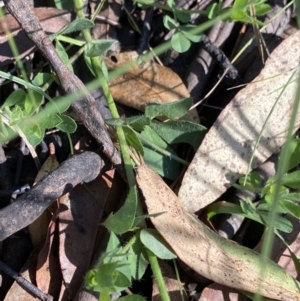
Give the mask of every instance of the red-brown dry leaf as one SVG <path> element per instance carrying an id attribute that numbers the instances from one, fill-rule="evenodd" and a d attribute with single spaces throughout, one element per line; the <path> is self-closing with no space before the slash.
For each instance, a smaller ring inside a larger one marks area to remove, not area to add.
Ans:
<path id="1" fill-rule="evenodd" d="M 47 233 L 49 224 L 52 216 L 51 215 L 50 211 L 46 210 L 45 210 L 41 216 L 30 225 L 28 227 L 29 232 L 33 246 L 34 247 L 40 246 L 45 240 Z M 40 181 L 46 176 L 59 167 L 59 163 L 56 158 L 55 154 L 50 154 L 50 155 L 44 163 L 41 168 L 37 175 L 35 180 L 35 184 Z"/>
<path id="2" fill-rule="evenodd" d="M 73 300 L 82 282 L 91 262 L 94 249 L 94 245 L 104 206 L 111 187 L 111 182 L 100 176 L 95 181 L 86 184 L 87 190 L 83 185 L 79 185 L 74 188 L 69 195 L 70 203 L 70 208 L 62 205 L 59 214 L 59 256 L 63 278 L 66 288 L 60 300 L 66 301 Z M 114 171 L 109 171 L 110 176 L 113 177 Z M 91 192 L 94 197 L 91 196 Z"/>
<path id="3" fill-rule="evenodd" d="M 249 299 L 243 295 L 235 290 L 236 289 L 229 288 L 225 286 L 215 283 L 213 283 L 207 287 L 203 290 L 200 297 L 197 301 L 246 301 Z"/>
<path id="4" fill-rule="evenodd" d="M 33 296 L 30 294 L 16 282 L 15 281 L 7 293 L 5 298 L 4 301 L 36 301 L 37 299 Z M 35 282 L 35 275 L 37 259 L 38 254 L 39 250 L 38 249 L 34 251 L 25 264 L 20 273 L 25 279 L 34 284 Z"/>
<path id="5" fill-rule="evenodd" d="M 141 111 L 144 111 L 147 103 L 167 103 L 190 97 L 190 95 L 187 89 L 178 75 L 170 69 L 166 67 L 150 61 L 139 66 L 135 66 L 124 74 L 118 77 L 114 78 L 109 82 L 110 90 L 114 99 L 118 102 Z M 103 57 L 109 71 L 123 66 L 125 64 L 136 60 L 139 55 L 135 52 L 124 52 L 122 53 L 114 53 L 107 57 Z M 199 119 L 196 110 L 192 110 L 184 117 L 199 124 Z"/>
<path id="6" fill-rule="evenodd" d="M 41 251 L 39 253 L 37 261 L 37 266 L 36 277 L 37 287 L 44 292 L 54 297 L 54 301 L 58 298 L 61 290 L 62 282 L 62 277 L 59 260 L 58 253 L 58 234 L 56 230 L 56 213 L 50 224 L 48 228 L 48 233 L 45 244 Z"/>
<path id="7" fill-rule="evenodd" d="M 7 28 L 12 34 L 16 44 L 20 55 L 19 57 L 22 58 L 31 53 L 35 48 L 32 42 L 20 28 L 20 27 L 16 20 L 8 13 L 3 20 L 4 21 L 0 21 L 0 66 L 7 64 L 14 61 L 14 59 L 9 45 L 7 40 L 7 36 L 5 33 L 5 28 Z M 34 13 L 36 14 L 40 21 L 42 26 L 46 33 L 55 33 L 70 23 L 72 16 L 70 12 L 53 8 L 39 7 L 41 8 L 33 8 Z"/>
<path id="8" fill-rule="evenodd" d="M 122 200 L 127 190 L 127 186 L 126 184 L 118 173 L 105 173 L 103 176 L 107 181 L 112 183 L 112 185 L 108 195 L 104 210 L 106 212 L 116 212 L 120 204 L 120 200 Z M 100 225 L 95 242 L 95 254 L 92 262 L 89 269 L 95 268 L 95 266 L 98 262 L 99 258 L 106 248 L 109 237 L 109 234 L 107 230 L 104 226 Z M 96 293 L 86 289 L 83 282 L 74 300 L 75 301 L 96 301 L 99 299 L 99 295 Z"/>

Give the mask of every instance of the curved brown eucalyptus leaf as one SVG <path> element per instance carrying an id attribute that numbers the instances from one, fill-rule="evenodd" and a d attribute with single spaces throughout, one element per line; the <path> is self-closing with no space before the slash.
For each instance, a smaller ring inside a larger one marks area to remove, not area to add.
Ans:
<path id="1" fill-rule="evenodd" d="M 144 196 L 150 218 L 153 224 L 177 255 L 183 262 L 197 273 L 218 283 L 241 290 L 256 293 L 259 289 L 259 293 L 263 296 L 277 300 L 286 301 L 299 301 L 300 297 L 299 282 L 271 260 L 267 260 L 262 270 L 262 259 L 260 255 L 252 250 L 237 244 L 220 236 L 194 217 L 186 212 L 181 205 L 179 200 L 175 194 L 167 185 L 158 174 L 145 165 L 140 165 L 137 169 L 137 173 L 136 180 Z M 153 215 L 158 213 L 162 213 L 155 217 Z"/>
<path id="2" fill-rule="evenodd" d="M 7 14 L 4 19 L 0 19 L 0 66 L 5 65 L 14 61 L 14 58 L 8 43 L 6 32 L 8 30 L 11 32 L 17 46 L 18 47 L 19 57 L 22 58 L 31 53 L 35 48 L 34 44 L 27 36 L 13 16 L 11 14 Z M 70 23 L 70 21 L 76 16 L 67 11 L 54 8 L 38 7 L 40 8 L 34 8 L 32 9 L 34 13 L 38 18 L 45 32 L 49 34 L 55 33 Z"/>
<path id="3" fill-rule="evenodd" d="M 300 50 L 298 46 L 300 42 L 300 31 L 297 32 L 281 43 L 270 56 L 259 76 L 244 89 L 239 92 L 222 112 L 213 126 L 207 134 L 195 155 L 183 179 L 182 185 L 179 191 L 179 197 L 186 211 L 195 212 L 213 202 L 242 175 L 247 172 L 249 162 L 255 147 L 256 142 L 263 128 L 264 123 L 273 106 L 277 103 L 262 133 L 251 167 L 253 169 L 263 162 L 284 143 L 294 101 L 294 97 L 298 82 L 298 72 L 296 72 L 300 59 Z M 295 127 L 299 126 L 299 113 Z"/>
<path id="4" fill-rule="evenodd" d="M 124 74 L 111 80 L 109 84 L 113 98 L 118 102 L 141 111 L 144 111 L 147 103 L 160 103 L 173 102 L 181 99 L 191 97 L 187 89 L 178 75 L 170 69 L 151 61 L 134 67 Z M 124 52 L 122 53 L 113 53 L 108 57 L 103 57 L 108 69 L 109 70 L 113 70 L 125 64 L 137 59 L 138 55 L 136 52 Z M 199 118 L 196 110 L 190 110 L 184 118 L 194 122 L 199 123 Z"/>

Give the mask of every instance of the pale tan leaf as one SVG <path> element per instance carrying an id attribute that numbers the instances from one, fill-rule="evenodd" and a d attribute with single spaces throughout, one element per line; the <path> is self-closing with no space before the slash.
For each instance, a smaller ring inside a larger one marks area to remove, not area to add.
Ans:
<path id="1" fill-rule="evenodd" d="M 264 123 L 274 104 L 278 100 L 270 118 L 264 129 L 252 163 L 251 170 L 263 162 L 284 143 L 287 129 L 294 101 L 295 92 L 298 82 L 298 73 L 294 69 L 298 67 L 300 60 L 300 48 L 295 46 L 300 43 L 300 30 L 284 41 L 274 50 L 260 74 L 254 81 L 236 95 L 230 103 L 222 112 L 213 126 L 203 140 L 183 178 L 182 186 L 179 191 L 179 197 L 185 209 L 191 213 L 197 211 L 214 201 L 241 176 L 245 174 L 257 140 L 263 128 Z M 296 124 L 299 125 L 299 113 Z"/>
<path id="2" fill-rule="evenodd" d="M 187 89 L 178 75 L 170 69 L 153 62 L 147 62 L 147 63 L 136 66 L 126 73 L 120 76 L 115 78 L 110 81 L 110 90 L 114 99 L 118 102 L 141 111 L 143 112 L 147 103 L 160 103 L 173 102 L 181 99 L 191 97 Z M 136 52 L 126 52 L 122 53 L 113 53 L 108 57 L 104 57 L 104 60 L 109 70 L 112 70 L 137 59 L 138 55 Z M 187 115 L 189 116 L 184 118 L 199 123 L 199 119 L 196 110 L 192 110 Z"/>
<path id="3" fill-rule="evenodd" d="M 144 195 L 149 214 L 164 213 L 158 216 L 150 218 L 155 227 L 169 244 L 180 259 L 193 270 L 203 276 L 216 282 L 230 287 L 255 293 L 260 287 L 260 293 L 264 296 L 278 300 L 285 301 L 300 301 L 300 296 L 299 283 L 284 270 L 272 261 L 268 261 L 261 271 L 261 258 L 259 254 L 249 249 L 221 237 L 205 225 L 184 211 L 179 200 L 172 190 L 165 184 L 161 177 L 144 164 L 137 168 L 137 182 Z"/>

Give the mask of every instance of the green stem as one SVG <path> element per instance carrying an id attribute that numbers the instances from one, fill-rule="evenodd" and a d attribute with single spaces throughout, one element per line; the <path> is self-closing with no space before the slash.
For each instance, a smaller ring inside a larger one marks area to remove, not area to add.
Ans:
<path id="1" fill-rule="evenodd" d="M 122 249 L 122 253 L 121 251 L 122 254 L 126 254 L 126 253 L 135 242 L 136 242 L 137 238 L 139 232 L 135 234 L 126 244 Z"/>
<path id="2" fill-rule="evenodd" d="M 114 101 L 112 96 L 110 92 L 108 83 L 106 80 L 102 70 L 102 61 L 100 57 L 92 57 L 91 60 L 94 71 L 98 79 L 103 90 L 104 95 L 106 99 L 113 118 L 120 118 Z M 129 149 L 126 140 L 122 127 L 116 127 L 116 131 L 120 145 L 120 148 L 123 160 L 129 186 L 132 187 L 135 185 L 135 178 L 130 157 Z M 74 3 L 78 17 L 85 18 L 82 8 L 82 0 L 74 0 Z M 92 38 L 89 30 L 85 29 L 87 30 L 83 30 L 83 36 L 87 42 L 91 42 Z"/>
<path id="3" fill-rule="evenodd" d="M 167 290 L 158 261 L 157 257 L 154 254 L 151 250 L 147 249 L 147 253 L 149 262 L 151 266 L 154 278 L 156 282 L 160 295 L 162 301 L 170 301 L 170 297 Z"/>

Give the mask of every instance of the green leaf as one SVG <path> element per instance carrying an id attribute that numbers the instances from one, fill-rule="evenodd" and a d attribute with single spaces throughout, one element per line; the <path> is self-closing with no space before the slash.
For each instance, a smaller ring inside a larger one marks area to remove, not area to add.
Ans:
<path id="1" fill-rule="evenodd" d="M 163 23 L 165 27 L 169 30 L 171 30 L 177 28 L 178 26 L 177 22 L 172 18 L 170 16 L 166 15 L 163 18 Z"/>
<path id="2" fill-rule="evenodd" d="M 270 224 L 269 219 L 269 212 L 265 212 L 260 210 L 257 210 L 252 203 L 247 202 L 243 201 L 240 201 L 240 203 L 241 207 L 244 212 L 243 216 L 258 222 L 266 226 L 267 228 Z M 291 222 L 285 218 L 280 216 L 277 216 L 277 217 L 274 224 L 274 228 L 286 233 L 290 233 L 291 232 L 293 227 L 292 226 Z"/>
<path id="3" fill-rule="evenodd" d="M 145 257 L 143 253 L 144 253 L 144 246 L 141 242 L 139 236 L 140 235 L 137 235 L 136 240 L 130 248 L 128 254 L 128 263 L 130 263 L 131 275 L 134 279 L 139 280 L 142 278 L 145 272 L 148 265 L 148 262 Z"/>
<path id="4" fill-rule="evenodd" d="M 208 206 L 206 212 L 207 210 L 207 215 L 208 219 L 210 219 L 217 214 L 238 214 L 242 216 L 244 216 L 244 212 L 241 207 L 235 204 L 223 201 L 219 201 L 221 202 L 216 202 Z"/>
<path id="5" fill-rule="evenodd" d="M 123 290 L 127 287 L 130 286 L 131 282 L 123 273 L 118 270 L 120 266 L 120 262 L 110 262 L 104 263 L 100 261 L 96 268 L 88 272 L 85 278 L 86 282 L 86 286 L 91 290 L 101 292 L 106 291 L 110 293 L 118 292 Z"/>
<path id="6" fill-rule="evenodd" d="M 128 118 L 128 125 L 129 125 L 135 130 L 139 132 L 141 132 L 144 128 L 146 125 L 150 125 L 151 124 L 151 120 L 150 118 L 143 115 L 138 115 L 140 116 L 135 116 Z"/>
<path id="7" fill-rule="evenodd" d="M 282 179 L 282 183 L 281 184 L 294 189 L 299 189 L 300 187 L 300 170 L 284 175 Z"/>
<path id="8" fill-rule="evenodd" d="M 300 193 L 290 193 L 286 195 L 285 194 L 284 198 L 291 201 L 296 202 L 300 202 Z"/>
<path id="9" fill-rule="evenodd" d="M 63 121 L 56 126 L 59 130 L 60 130 L 66 133 L 74 133 L 76 131 L 77 125 L 75 121 L 70 117 L 63 114 L 61 114 L 60 117 L 62 120 Z"/>
<path id="10" fill-rule="evenodd" d="M 141 142 L 134 131 L 131 128 L 127 127 L 123 127 L 124 134 L 127 142 L 128 142 L 128 145 L 132 146 L 135 150 L 143 156 L 144 154 L 144 150 L 143 146 Z"/>
<path id="11" fill-rule="evenodd" d="M 167 3 L 170 8 L 174 8 L 175 7 L 175 3 L 174 0 L 167 0 Z"/>
<path id="12" fill-rule="evenodd" d="M 255 171 L 252 171 L 246 176 L 241 177 L 239 180 L 240 185 L 244 187 L 244 189 L 245 189 L 252 192 L 258 192 L 260 189 L 261 178 L 260 177 L 259 172 Z M 246 183 L 244 183 L 245 181 L 245 177 L 246 179 Z"/>
<path id="13" fill-rule="evenodd" d="M 233 14 L 232 12 L 231 18 L 235 21 L 239 21 L 249 23 L 250 16 L 249 18 L 249 15 L 244 11 L 241 10 L 237 11 L 233 11 Z"/>
<path id="14" fill-rule="evenodd" d="M 77 18 L 69 24 L 68 25 L 67 27 L 63 29 L 63 30 L 59 33 L 64 35 L 77 31 L 81 31 L 85 29 L 89 29 L 94 27 L 94 23 L 91 21 L 87 19 L 83 18 Z"/>
<path id="15" fill-rule="evenodd" d="M 145 116 L 151 118 L 151 119 L 160 116 L 165 116 L 170 119 L 176 119 L 181 117 L 185 115 L 193 104 L 193 99 L 191 98 L 186 98 L 174 102 L 168 103 L 164 103 L 160 104 L 154 103 L 147 104 L 146 108 L 145 109 Z"/>
<path id="16" fill-rule="evenodd" d="M 277 184 L 273 184 L 269 186 L 262 192 L 262 195 L 267 202 L 272 205 L 274 204 L 274 199 L 277 188 Z M 279 195 L 281 198 L 284 197 L 289 194 L 289 189 L 284 186 L 280 186 L 279 191 Z"/>
<path id="17" fill-rule="evenodd" d="M 233 6 L 233 10 L 245 10 L 247 6 L 248 2 L 248 0 L 235 0 Z"/>
<path id="18" fill-rule="evenodd" d="M 200 42 L 202 39 L 202 34 L 194 34 L 190 33 L 191 30 L 195 28 L 196 28 L 196 26 L 189 24 L 187 25 L 181 26 L 179 29 L 182 34 L 188 39 L 193 42 L 196 43 Z"/>
<path id="19" fill-rule="evenodd" d="M 116 214 L 110 214 L 106 220 L 103 224 L 106 228 L 113 232 L 117 234 L 122 234 L 130 230 L 131 230 L 135 220 L 137 201 L 137 193 L 136 186 L 134 186 L 130 191 L 126 199 L 124 204 L 119 210 Z"/>
<path id="20" fill-rule="evenodd" d="M 255 13 L 257 16 L 261 16 L 266 14 L 272 10 L 272 7 L 270 5 L 266 4 L 262 4 L 258 5 L 255 5 Z"/>
<path id="21" fill-rule="evenodd" d="M 173 12 L 175 13 L 176 17 L 180 22 L 185 23 L 189 22 L 191 17 L 189 12 L 188 14 L 185 10 L 181 9 L 177 9 L 177 10 Z"/>
<path id="22" fill-rule="evenodd" d="M 290 170 L 298 165 L 300 161 L 300 139 L 294 139 L 290 142 L 289 146 L 290 154 L 288 167 L 287 165 L 285 169 L 284 172 L 286 172 Z"/>
<path id="23" fill-rule="evenodd" d="M 11 120 L 10 124 L 12 125 L 16 124 L 19 120 L 23 118 L 23 111 L 21 107 L 17 105 L 15 105 L 12 110 L 10 116 Z"/>
<path id="24" fill-rule="evenodd" d="M 35 77 L 32 82 L 35 85 L 40 87 L 47 83 L 52 79 L 55 77 L 50 73 L 47 73 L 39 72 Z"/>
<path id="25" fill-rule="evenodd" d="M 178 53 L 183 53 L 187 51 L 190 48 L 191 44 L 189 40 L 180 32 L 177 32 L 172 36 L 171 41 L 171 45 L 175 51 L 180 52 Z"/>
<path id="26" fill-rule="evenodd" d="M 94 71 L 93 69 L 93 65 L 91 59 L 91 57 L 87 56 L 84 51 L 83 56 L 85 63 L 92 75 L 96 76 Z"/>
<path id="27" fill-rule="evenodd" d="M 106 250 L 106 253 L 113 253 L 117 251 L 115 250 L 121 250 L 121 244 L 118 238 L 114 232 L 110 232 L 110 235 Z M 105 261 L 105 257 L 103 260 L 104 262 L 108 262 L 110 261 L 110 257 L 108 261 Z"/>
<path id="28" fill-rule="evenodd" d="M 139 295 L 133 294 L 132 295 L 128 295 L 117 300 L 122 301 L 146 301 L 146 299 Z"/>
<path id="29" fill-rule="evenodd" d="M 10 94 L 2 105 L 1 108 L 11 107 L 17 104 L 19 104 L 23 103 L 26 97 L 26 93 L 23 89 L 20 89 L 16 90 Z"/>
<path id="30" fill-rule="evenodd" d="M 126 118 L 118 118 L 114 119 L 114 118 L 105 120 L 106 123 L 112 126 L 127 126 L 129 125 L 134 129 L 140 132 L 141 131 L 143 130 L 145 125 L 150 125 L 150 118 L 143 115 L 138 115 L 140 116 L 134 116 Z"/>
<path id="31" fill-rule="evenodd" d="M 174 180 L 179 176 L 180 172 L 180 165 L 176 160 L 172 160 L 172 156 L 163 155 L 154 148 L 150 146 L 141 139 L 144 146 L 144 159 L 146 164 L 153 169 L 158 173 L 163 176 L 169 179 Z M 141 135 L 143 138 L 164 150 L 168 151 L 172 154 L 176 154 L 165 142 L 159 135 L 148 126 L 147 125 Z"/>
<path id="32" fill-rule="evenodd" d="M 70 71 L 74 72 L 72 64 L 70 62 L 69 57 L 66 51 L 64 50 L 57 50 L 57 52 L 59 56 L 63 62 L 68 68 Z"/>
<path id="33" fill-rule="evenodd" d="M 27 126 L 22 129 L 24 134 L 29 142 L 33 147 L 38 145 L 42 140 L 44 136 L 45 132 L 43 128 L 41 128 L 41 126 L 36 124 L 32 124 L 29 126 Z"/>
<path id="34" fill-rule="evenodd" d="M 280 216 L 277 216 L 277 217 L 274 224 L 274 229 L 276 229 L 285 233 L 291 233 L 293 229 L 293 225 L 292 224 L 289 220 L 284 217 Z M 262 219 L 263 223 L 266 227 L 269 227 L 270 225 L 269 212 L 259 211 L 259 213 Z"/>
<path id="35" fill-rule="evenodd" d="M 41 105 L 43 99 L 43 95 L 35 91 L 30 91 L 26 96 L 25 100 L 24 109 L 24 116 L 29 116 L 33 114 Z"/>
<path id="36" fill-rule="evenodd" d="M 57 9 L 60 9 L 69 11 L 73 11 L 74 7 L 73 0 L 54 0 L 54 3 Z"/>
<path id="37" fill-rule="evenodd" d="M 103 55 L 105 52 L 109 50 L 112 46 L 118 42 L 119 41 L 115 40 L 111 39 L 111 40 L 106 39 L 102 39 L 100 40 L 94 40 L 90 42 L 85 45 L 85 54 L 89 57 L 95 57 Z"/>
<path id="38" fill-rule="evenodd" d="M 183 120 L 164 122 L 158 122 L 153 120 L 150 126 L 154 130 L 169 144 L 180 143 L 187 143 L 191 145 L 196 152 L 201 143 L 206 132 L 206 129 L 202 125 L 193 123 L 189 121 Z"/>
<path id="39" fill-rule="evenodd" d="M 208 7 L 205 11 L 207 14 L 208 19 L 210 20 L 218 16 L 221 6 L 220 8 L 220 3 L 213 3 L 212 5 L 208 6 Z"/>
<path id="40" fill-rule="evenodd" d="M 54 99 L 50 102 L 46 104 L 45 109 L 46 109 L 50 112 L 55 113 L 63 113 L 70 107 L 71 101 L 67 101 L 63 98 L 59 97 L 55 97 L 57 98 L 52 98 Z"/>
<path id="41" fill-rule="evenodd" d="M 300 209 L 299 205 L 295 203 L 292 201 L 285 199 L 280 199 L 280 205 L 284 210 L 285 208 L 286 213 L 288 213 L 297 218 L 298 219 L 300 219 Z"/>
<path id="42" fill-rule="evenodd" d="M 158 232 L 157 230 L 153 229 L 142 229 L 140 233 L 140 238 L 141 242 L 159 258 L 164 259 L 173 259 L 177 257 L 174 253 L 171 248 Z"/>
<path id="43" fill-rule="evenodd" d="M 62 120 L 58 114 L 50 114 L 44 117 L 40 124 L 42 128 L 49 129 L 57 127 L 62 121 Z"/>

